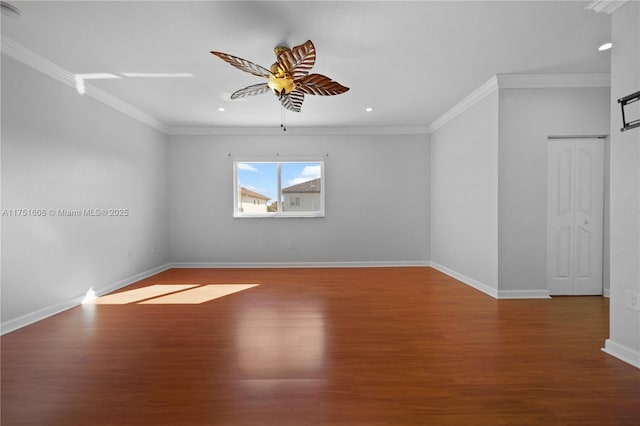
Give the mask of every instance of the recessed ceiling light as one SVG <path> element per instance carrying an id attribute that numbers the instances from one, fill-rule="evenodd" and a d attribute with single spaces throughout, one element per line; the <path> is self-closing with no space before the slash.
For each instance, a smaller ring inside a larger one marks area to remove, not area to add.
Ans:
<path id="1" fill-rule="evenodd" d="M 223 112 L 227 110 L 223 107 L 219 107 L 218 110 L 218 111 Z"/>
<path id="2" fill-rule="evenodd" d="M 604 51 L 608 50 L 612 48 L 612 43 L 610 42 L 608 42 L 603 44 L 597 49 L 600 51 Z"/>
<path id="3" fill-rule="evenodd" d="M 372 107 L 368 107 L 364 110 L 367 112 L 371 112 L 375 109 Z"/>

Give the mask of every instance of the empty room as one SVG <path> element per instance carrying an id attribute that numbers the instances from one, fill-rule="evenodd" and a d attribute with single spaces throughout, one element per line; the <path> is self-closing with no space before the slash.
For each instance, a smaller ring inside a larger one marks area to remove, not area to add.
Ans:
<path id="1" fill-rule="evenodd" d="M 1 1 L 1 189 L 0 264 L 1 425 L 151 425 L 209 426 L 280 425 L 636 425 L 640 416 L 640 1 Z"/>

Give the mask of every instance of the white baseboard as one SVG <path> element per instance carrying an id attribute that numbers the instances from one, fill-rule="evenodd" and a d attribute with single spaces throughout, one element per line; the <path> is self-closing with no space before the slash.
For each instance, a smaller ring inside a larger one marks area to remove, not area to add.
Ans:
<path id="1" fill-rule="evenodd" d="M 479 281 L 465 275 L 459 273 L 449 268 L 439 264 L 435 262 L 431 262 L 431 267 L 464 283 L 494 298 L 498 299 L 498 291 L 494 288 L 487 285 Z"/>
<path id="2" fill-rule="evenodd" d="M 549 290 L 498 290 L 490 286 L 472 278 L 457 272 L 445 266 L 439 264 L 435 262 L 431 262 L 432 267 L 488 295 L 497 299 L 546 299 L 550 298 Z"/>
<path id="3" fill-rule="evenodd" d="M 603 291 L 603 296 L 607 298 L 610 298 L 610 288 L 604 288 Z"/>
<path id="4" fill-rule="evenodd" d="M 601 349 L 606 353 L 619 359 L 635 367 L 640 369 L 640 352 L 637 351 L 615 342 L 608 338 L 605 342 L 605 347 Z"/>
<path id="5" fill-rule="evenodd" d="M 427 261 L 357 261 L 353 262 L 177 262 L 169 264 L 171 268 L 360 268 L 383 267 L 427 267 L 431 266 L 431 262 Z"/>
<path id="6" fill-rule="evenodd" d="M 547 290 L 498 290 L 498 299 L 547 299 L 552 298 Z"/>
<path id="7" fill-rule="evenodd" d="M 4 322 L 0 323 L 0 335 L 6 334 L 72 308 L 80 305 L 86 294 L 82 294 L 75 297 L 38 310 Z M 95 289 L 96 296 L 100 296 L 111 292 L 166 270 L 170 268 L 170 264 L 165 264 L 116 282 L 99 289 Z"/>
<path id="8" fill-rule="evenodd" d="M 101 296 L 156 274 L 172 268 L 362 268 L 385 267 L 432 267 L 494 298 L 501 299 L 549 298 L 548 292 L 541 290 L 525 290 L 499 291 L 477 280 L 459 273 L 435 262 L 427 261 L 356 261 L 352 262 L 218 262 L 180 262 L 168 263 L 132 276 L 96 290 L 96 296 Z M 14 319 L 9 320 L 0 324 L 0 335 L 3 335 L 79 305 L 86 295 L 82 294 L 70 299 L 41 309 Z"/>
<path id="9" fill-rule="evenodd" d="M 170 263 L 167 263 L 148 270 L 134 275 L 125 279 L 121 280 L 103 288 L 96 290 L 96 296 L 100 297 L 104 295 L 147 278 L 149 277 L 165 271 L 172 268 Z"/>

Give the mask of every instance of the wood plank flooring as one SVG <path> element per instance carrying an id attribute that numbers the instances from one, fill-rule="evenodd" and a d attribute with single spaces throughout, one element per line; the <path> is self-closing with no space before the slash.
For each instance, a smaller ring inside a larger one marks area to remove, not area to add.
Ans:
<path id="1" fill-rule="evenodd" d="M 183 285 L 184 291 L 210 284 L 260 284 L 204 303 L 184 303 L 185 297 L 153 303 L 99 304 L 80 306 L 2 337 L 2 386 L 1 425 L 27 425 L 156 425 L 204 426 L 283 425 L 633 425 L 640 424 L 640 371 L 600 351 L 608 334 L 608 300 L 600 297 L 560 297 L 547 300 L 495 300 L 430 268 L 367 268 L 359 269 L 172 269 L 119 291 L 156 285 Z"/>

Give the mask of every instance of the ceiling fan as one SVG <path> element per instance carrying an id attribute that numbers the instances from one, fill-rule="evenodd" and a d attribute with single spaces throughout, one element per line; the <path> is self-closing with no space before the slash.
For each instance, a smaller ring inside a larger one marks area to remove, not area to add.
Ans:
<path id="1" fill-rule="evenodd" d="M 257 76 L 267 78 L 268 82 L 248 86 L 233 93 L 230 99 L 235 99 L 262 94 L 271 90 L 279 99 L 283 107 L 291 111 L 300 112 L 304 99 L 304 94 L 329 96 L 341 94 L 350 89 L 321 74 L 308 74 L 315 62 L 316 54 L 315 48 L 312 42 L 309 40 L 304 43 L 290 49 L 283 46 L 275 47 L 276 62 L 268 69 L 247 60 L 229 54 L 213 51 L 211 53 L 237 68 L 241 70 Z"/>

